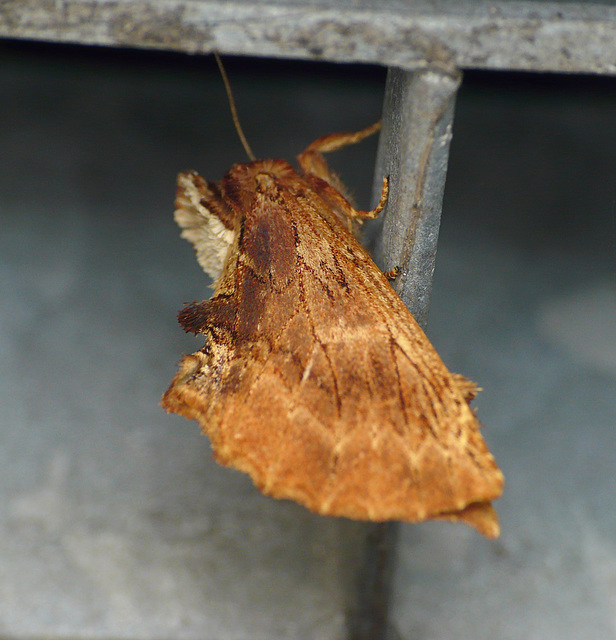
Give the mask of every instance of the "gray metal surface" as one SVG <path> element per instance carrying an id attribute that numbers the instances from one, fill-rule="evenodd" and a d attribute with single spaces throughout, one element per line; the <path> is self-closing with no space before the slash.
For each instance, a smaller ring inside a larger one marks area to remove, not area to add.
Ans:
<path id="1" fill-rule="evenodd" d="M 226 2 L 154 0 L 146 1 L 65 0 L 41 2 L 37 0 L 5 0 L 0 6 L 0 36 L 66 42 L 179 50 L 196 53 L 217 50 L 222 53 L 384 64 L 390 67 L 383 113 L 383 125 L 376 171 L 376 183 L 386 174 L 391 179 L 391 193 L 380 248 L 385 268 L 401 266 L 402 272 L 394 285 L 421 325 L 426 325 L 447 165 L 455 96 L 461 77 L 455 68 L 476 68 L 616 74 L 616 8 L 613 2 L 598 4 L 576 4 L 545 2 L 424 2 L 314 1 L 260 2 L 253 0 Z M 368 542 L 355 620 L 348 635 L 355 640 L 385 638 L 391 630 L 387 626 L 397 525 L 367 526 Z"/>
<path id="2" fill-rule="evenodd" d="M 355 567 L 355 525 L 310 515 L 298 506 L 262 497 L 244 475 L 216 466 L 196 424 L 165 414 L 157 405 L 181 353 L 202 346 L 176 326 L 175 315 L 182 302 L 209 295 L 207 282 L 172 220 L 174 174 L 189 167 L 214 180 L 243 155 L 232 129 L 219 76 L 213 63 L 184 71 L 176 58 L 169 67 L 102 56 L 97 64 L 56 47 L 51 53 L 5 58 L 0 68 L 2 138 L 0 172 L 0 332 L 2 349 L 0 483 L 0 634 L 6 638 L 147 638 L 151 640 L 340 640 L 344 634 L 347 583 Z M 456 101 L 456 119 L 429 328 L 430 337 L 450 368 L 474 379 L 485 389 L 477 399 L 485 435 L 508 477 L 507 491 L 496 505 L 504 527 L 500 541 L 488 542 L 468 528 L 442 523 L 402 525 L 392 619 L 404 640 L 599 639 L 616 637 L 616 498 L 612 474 L 616 437 L 616 292 L 614 281 L 615 92 L 581 91 L 562 78 L 569 91 L 504 89 L 504 84 L 467 84 Z M 304 69 L 295 77 L 234 72 L 232 80 L 241 105 L 250 104 L 248 136 L 260 152 L 290 159 L 316 136 L 342 127 L 359 128 L 376 118 L 381 105 L 381 80 Z M 371 176 L 371 141 L 356 146 L 339 174 L 365 207 L 364 186 Z"/>
<path id="3" fill-rule="evenodd" d="M 429 1 L 375 0 L 235 0 L 231 1 L 191 0 L 4 0 L 0 5 L 0 37 L 206 52 L 216 48 L 220 53 L 337 61 L 374 63 L 409 69 L 438 65 L 466 68 L 503 69 L 616 74 L 616 7 L 614 2 L 588 3 L 510 1 L 502 2 L 451 0 Z"/>
<path id="4" fill-rule="evenodd" d="M 347 640 L 398 640 L 399 633 L 391 621 L 391 615 L 395 575 L 398 553 L 397 549 L 401 523 L 397 522 L 384 522 L 382 523 L 363 523 L 364 545 L 364 553 L 358 569 L 358 588 L 356 593 L 355 606 L 350 608 L 347 625 L 348 629 Z"/>
<path id="5" fill-rule="evenodd" d="M 408 72 L 397 69 L 389 69 L 383 113 L 383 124 L 375 174 L 375 191 L 377 191 L 383 176 L 390 176 L 390 198 L 384 218 L 384 227 L 377 253 L 385 270 L 400 266 L 401 272 L 394 282 L 394 286 L 421 326 L 426 325 L 435 260 L 453 119 L 455 98 L 461 79 L 460 72 L 431 69 Z"/>

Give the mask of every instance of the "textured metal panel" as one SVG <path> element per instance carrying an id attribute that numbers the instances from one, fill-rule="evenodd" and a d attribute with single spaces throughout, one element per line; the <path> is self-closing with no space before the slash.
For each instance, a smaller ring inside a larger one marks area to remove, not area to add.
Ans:
<path id="1" fill-rule="evenodd" d="M 226 2 L 207 0 L 4 0 L 0 5 L 0 35 L 5 37 L 203 52 L 219 49 L 220 53 L 355 62 L 368 62 L 409 69 L 438 65 L 466 68 L 503 69 L 616 74 L 616 7 L 614 3 L 572 3 L 515 1 L 497 2 L 452 0 L 404 2 L 400 0 L 367 1 L 347 0 L 334 1 L 309 0 L 277 2 L 264 0 L 237 0 Z"/>

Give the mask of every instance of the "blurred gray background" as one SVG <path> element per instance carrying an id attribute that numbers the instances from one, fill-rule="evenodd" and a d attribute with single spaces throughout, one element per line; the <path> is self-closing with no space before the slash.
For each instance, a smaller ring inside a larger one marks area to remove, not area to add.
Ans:
<path id="1" fill-rule="evenodd" d="M 235 135 L 218 69 L 209 57 L 2 42 L 0 46 L 0 438 L 0 636 L 15 638 L 341 639 L 358 528 L 351 522 L 314 516 L 297 505 L 263 498 L 244 475 L 216 466 L 196 424 L 164 413 L 157 405 L 182 353 L 198 349 L 202 342 L 181 332 L 175 315 L 184 302 L 209 296 L 208 282 L 172 220 L 175 174 L 190 167 L 215 180 L 245 155 Z M 616 79 L 467 72 L 459 94 L 428 333 L 449 367 L 477 381 L 483 389 L 476 402 L 486 439 L 508 478 L 505 493 L 496 506 L 502 521 L 502 538 L 488 542 L 466 527 L 442 523 L 403 526 L 392 617 L 403 640 L 616 639 Z M 379 118 L 385 74 L 380 68 L 261 60 L 226 60 L 244 128 L 256 155 L 291 158 L 320 134 L 361 128 Z M 361 206 L 369 207 L 375 139 L 330 157 Z"/>

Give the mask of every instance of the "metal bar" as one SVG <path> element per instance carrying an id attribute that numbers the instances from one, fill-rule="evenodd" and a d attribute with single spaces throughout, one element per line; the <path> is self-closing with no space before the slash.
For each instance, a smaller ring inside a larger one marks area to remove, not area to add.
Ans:
<path id="1" fill-rule="evenodd" d="M 358 576 L 355 605 L 349 618 L 349 626 L 347 640 L 395 640 L 399 637 L 389 618 L 397 553 L 396 553 L 399 530 L 399 522 L 388 522 L 384 523 L 370 523 L 366 525 L 364 554 Z"/>
<path id="2" fill-rule="evenodd" d="M 453 0 L 401 2 L 397 0 L 293 0 L 48 0 L 3 0 L 0 4 L 0 37 L 131 47 L 138 47 L 206 53 L 217 50 L 222 54 L 232 54 L 378 64 L 410 70 L 440 64 L 463 68 L 616 74 L 616 3 L 612 0 L 581 2 L 544 0 Z"/>
<path id="3" fill-rule="evenodd" d="M 386 270 L 398 266 L 403 270 L 394 285 L 420 324 L 425 328 L 427 318 L 447 167 L 456 93 L 462 76 L 457 70 L 427 69 L 411 73 L 397 69 L 389 69 L 383 112 L 383 122 L 375 175 L 375 200 L 379 196 L 383 175 L 390 176 L 390 194 L 378 251 L 377 259 Z M 365 554 L 360 572 L 355 615 L 351 619 L 348 640 L 394 640 L 396 632 L 389 619 L 397 553 L 396 548 L 399 535 L 399 522 L 367 524 Z"/>
<path id="4" fill-rule="evenodd" d="M 383 113 L 383 126 L 380 138 L 375 177 L 375 191 L 379 191 L 383 176 L 390 176 L 390 193 L 381 236 L 374 255 L 385 270 L 400 266 L 401 272 L 393 285 L 421 326 L 425 328 L 428 313 L 450 143 L 456 93 L 461 81 L 461 72 L 433 68 L 411 72 L 390 68 L 388 75 Z"/>

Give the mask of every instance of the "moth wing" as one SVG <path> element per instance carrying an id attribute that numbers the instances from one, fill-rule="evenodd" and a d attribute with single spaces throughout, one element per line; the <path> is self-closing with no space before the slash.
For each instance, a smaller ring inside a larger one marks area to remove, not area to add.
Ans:
<path id="1" fill-rule="evenodd" d="M 217 185 L 207 182 L 194 171 L 178 174 L 174 217 L 175 221 L 182 229 L 181 237 L 189 241 L 194 247 L 197 259 L 201 267 L 213 280 L 217 280 L 221 274 L 225 259 L 234 240 L 235 233 L 231 224 L 231 215 L 220 195 Z"/>
<path id="2" fill-rule="evenodd" d="M 325 210 L 317 219 L 309 218 L 305 229 L 299 228 L 302 237 L 321 242 L 322 251 L 317 261 L 312 251 L 300 252 L 307 271 L 318 276 L 304 279 L 303 288 L 316 342 L 324 346 L 322 381 L 330 377 L 329 390 L 338 400 L 335 470 L 322 506 L 331 512 L 340 512 L 353 507 L 374 520 L 397 519 L 414 521 L 432 517 L 463 520 L 490 536 L 498 535 L 497 515 L 488 503 L 502 494 L 503 478 L 479 431 L 479 422 L 468 404 L 477 392 L 476 385 L 463 377 L 449 372 L 423 332 L 366 252 Z M 309 374 L 318 379 L 319 372 L 313 365 Z M 302 395 L 310 397 L 317 391 L 305 389 Z M 326 399 L 322 398 L 313 404 L 320 406 Z M 337 248 L 327 252 L 325 246 Z"/>
<path id="3" fill-rule="evenodd" d="M 489 536 L 498 535 L 498 520 L 489 502 L 501 494 L 503 478 L 480 434 L 478 421 L 467 403 L 475 387 L 450 374 L 419 327 L 377 267 L 318 195 L 287 176 L 284 185 L 269 182 L 244 225 L 236 272 L 235 325 L 223 331 L 220 323 L 205 321 L 206 347 L 185 358 L 162 402 L 167 409 L 198 420 L 211 441 L 217 461 L 247 472 L 263 492 L 274 497 L 292 499 L 321 514 L 381 521 L 395 519 L 415 522 L 434 517 L 463 521 Z M 292 249 L 285 245 L 284 270 L 273 251 L 250 252 L 271 237 L 300 239 Z M 228 317 L 219 307 L 219 317 Z"/>

